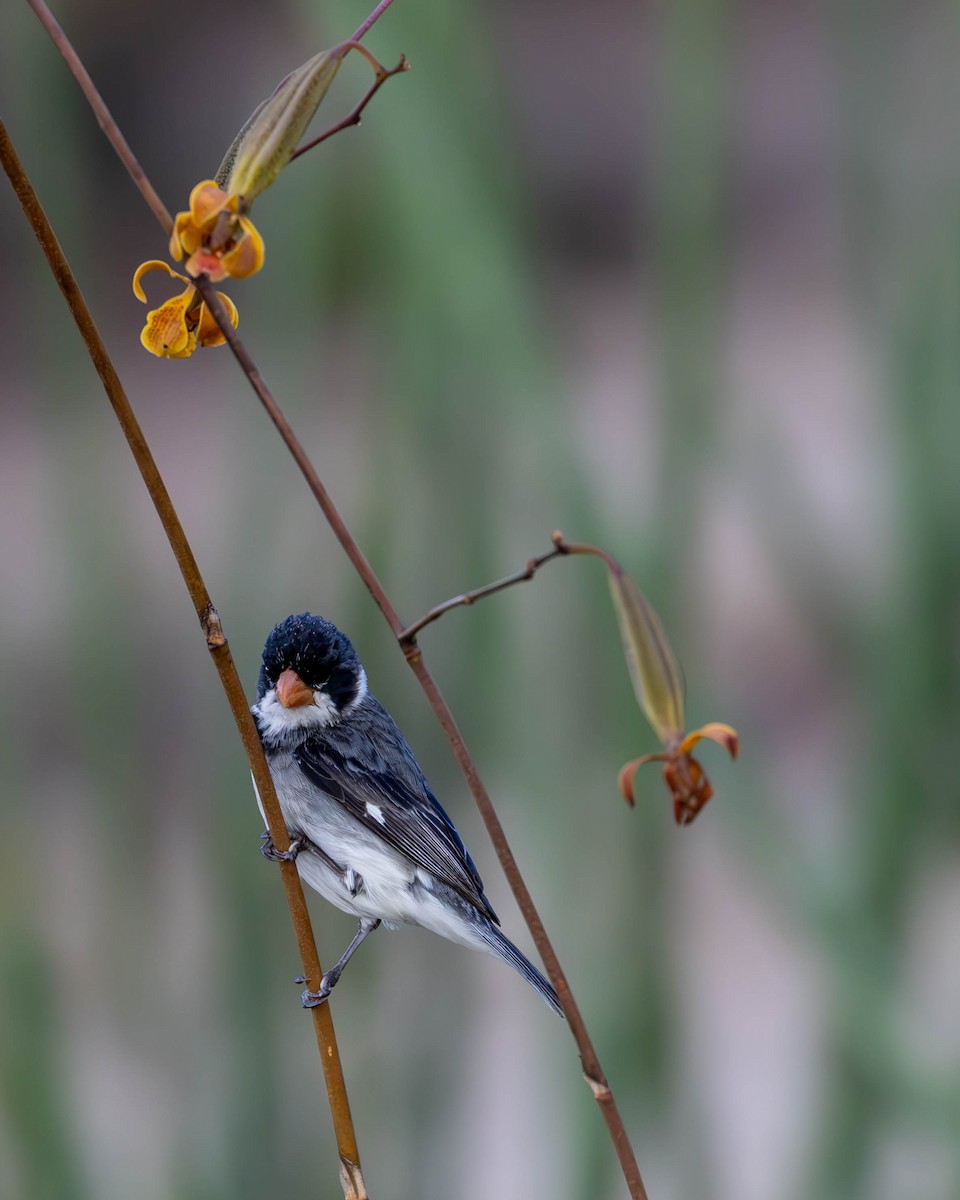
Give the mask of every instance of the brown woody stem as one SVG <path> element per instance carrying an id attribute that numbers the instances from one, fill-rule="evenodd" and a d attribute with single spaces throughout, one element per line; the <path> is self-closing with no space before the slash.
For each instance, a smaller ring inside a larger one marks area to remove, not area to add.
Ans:
<path id="1" fill-rule="evenodd" d="M 615 559 L 602 549 L 591 545 L 567 543 L 560 531 L 555 531 L 552 535 L 554 549 L 541 555 L 529 559 L 525 568 L 494 582 L 452 598 L 432 608 L 423 616 L 400 633 L 398 639 L 404 647 L 411 644 L 422 629 L 455 608 L 472 605 L 477 601 L 532 579 L 543 565 L 560 557 L 584 554 L 594 555 L 603 558 L 610 569 L 619 572 L 621 569 Z"/>
<path id="2" fill-rule="evenodd" d="M 632 1200 L 647 1200 L 646 1190 L 616 1102 L 558 959 L 512 853 L 502 825 L 451 712 L 425 664 L 414 636 L 399 643 L 450 743 L 482 817 L 506 877 L 561 1002 L 580 1055 L 583 1072 L 604 1117 Z M 330 497 L 317 472 L 232 325 L 214 287 L 204 275 L 195 282 L 242 369 L 302 473 L 340 545 L 375 600 L 399 642 L 406 628 Z M 360 39 L 393 0 L 383 0 L 352 36 L 353 41 Z M 613 570 L 614 559 L 594 546 L 567 546 L 566 553 L 592 553 L 604 558 Z M 107 125 L 103 126 L 112 145 L 118 145 L 108 128 L 116 125 L 103 105 Z M 28 0 L 36 8 L 43 0 Z M 65 56 L 69 66 L 77 59 Z M 314 1011 L 326 1011 L 326 1004 Z M 168 233 L 169 226 L 160 218 Z"/>
<path id="3" fill-rule="evenodd" d="M 164 528 L 192 602 L 249 761 L 274 845 L 282 852 L 289 848 L 289 839 L 271 777 L 247 701 L 222 626 L 170 496 L 81 291 L 3 124 L 0 120 L 0 159 L 77 325 Z M 341 1160 L 346 1200 L 366 1200 L 359 1164 L 359 1154 L 329 1004 L 311 1009 Z M 293 862 L 282 862 L 280 868 L 306 980 L 311 988 L 319 986 L 322 971 L 297 869 Z"/>
<path id="4" fill-rule="evenodd" d="M 456 596 L 432 608 L 422 617 L 409 626 L 397 637 L 403 646 L 411 643 L 422 629 L 457 607 L 470 606 L 479 600 L 507 589 L 515 585 L 531 580 L 535 574 L 544 564 L 566 554 L 565 550 L 555 546 L 553 550 L 542 555 L 529 559 L 525 568 L 490 584 Z"/>
<path id="5" fill-rule="evenodd" d="M 396 68 L 388 70 L 378 66 L 374 83 L 349 115 L 310 141 L 297 148 L 290 157 L 289 162 L 293 161 L 342 130 L 360 124 L 363 111 L 386 80 L 409 69 L 409 61 L 402 55 Z"/>
<path id="6" fill-rule="evenodd" d="M 393 2 L 393 0 L 381 0 L 374 9 L 357 29 L 351 37 L 350 41 L 359 41 L 367 32 Z"/>

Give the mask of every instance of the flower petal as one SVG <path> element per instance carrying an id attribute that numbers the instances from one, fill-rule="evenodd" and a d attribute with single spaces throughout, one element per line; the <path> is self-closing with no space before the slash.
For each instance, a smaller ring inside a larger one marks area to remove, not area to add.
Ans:
<path id="1" fill-rule="evenodd" d="M 627 763 L 621 769 L 618 776 L 618 787 L 625 800 L 631 808 L 635 806 L 634 776 L 641 765 L 654 761 L 663 761 L 666 757 L 662 754 L 649 754 L 637 758 Z"/>
<path id="2" fill-rule="evenodd" d="M 170 256 L 176 261 L 180 261 L 184 253 L 191 254 L 199 243 L 199 233 L 193 225 L 191 214 L 187 212 L 177 212 L 175 219 L 174 227 L 169 240 L 169 248 Z"/>
<path id="3" fill-rule="evenodd" d="M 184 266 L 191 276 L 197 277 L 205 273 L 212 282 L 218 282 L 224 279 L 228 273 L 225 269 L 223 259 L 220 255 L 205 248 L 201 248 L 191 254 Z"/>
<path id="4" fill-rule="evenodd" d="M 135 272 L 132 285 L 134 293 L 140 301 L 146 303 L 147 299 L 140 281 L 145 274 L 153 270 L 162 269 L 170 276 L 181 280 L 185 283 L 189 283 L 186 277 L 173 270 L 168 264 L 160 260 L 148 260 L 140 265 Z"/>
<path id="5" fill-rule="evenodd" d="M 145 327 L 141 333 L 141 343 L 149 351 L 159 357 L 183 357 L 190 343 L 192 335 L 188 329 L 186 318 L 197 292 L 191 283 L 181 295 L 171 298 L 158 308 L 148 313 Z"/>
<path id="6" fill-rule="evenodd" d="M 198 345 L 198 341 L 196 335 L 193 331 L 189 331 L 186 344 L 183 348 L 175 352 L 166 352 L 165 357 L 173 359 L 182 359 L 190 357 L 196 350 Z"/>
<path id="7" fill-rule="evenodd" d="M 611 561 L 609 580 L 625 651 L 628 668 L 637 698 L 655 733 L 665 745 L 678 741 L 682 734 L 684 721 L 683 676 L 657 615 L 635 584 L 615 563 Z"/>
<path id="8" fill-rule="evenodd" d="M 702 739 L 712 740 L 726 749 L 732 758 L 736 760 L 739 750 L 739 740 L 737 732 L 730 726 L 719 722 L 714 722 L 705 725 L 691 732 L 685 736 L 679 748 L 680 752 L 686 754 Z"/>
<path id="9" fill-rule="evenodd" d="M 664 764 L 663 771 L 664 779 L 673 797 L 674 814 L 676 825 L 687 825 L 691 823 L 714 793 L 710 782 L 697 761 L 683 754 Z"/>
<path id="10" fill-rule="evenodd" d="M 206 180 L 198 184 L 192 189 L 189 202 L 191 219 L 196 226 L 202 228 L 213 221 L 230 203 L 231 199 L 213 180 Z"/>
<path id="11" fill-rule="evenodd" d="M 198 342 L 201 347 L 211 347 L 223 344 L 227 340 L 205 304 L 200 309 L 199 323 L 196 333 Z M 235 329 L 238 325 L 238 312 L 230 297 L 218 290 L 217 294 L 227 310 L 228 316 Z"/>
<path id="12" fill-rule="evenodd" d="M 626 803 L 631 807 L 635 807 L 634 776 L 639 765 L 639 761 L 635 759 L 625 764 L 621 769 L 618 776 L 618 787 Z"/>
<path id="13" fill-rule="evenodd" d="M 263 239 L 251 221 L 245 217 L 240 217 L 239 222 L 244 234 L 234 247 L 222 256 L 222 263 L 225 274 L 235 278 L 245 278 L 260 270 L 263 265 L 265 252 Z"/>

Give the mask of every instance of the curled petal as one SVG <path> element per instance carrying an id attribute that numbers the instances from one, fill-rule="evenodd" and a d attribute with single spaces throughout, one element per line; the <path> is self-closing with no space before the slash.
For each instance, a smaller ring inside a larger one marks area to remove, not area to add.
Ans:
<path id="1" fill-rule="evenodd" d="M 190 217 L 195 225 L 202 228 L 212 223 L 215 218 L 226 208 L 231 207 L 231 198 L 211 179 L 198 184 L 192 189 L 189 202 L 190 208 Z"/>
<path id="2" fill-rule="evenodd" d="M 682 735 L 684 720 L 683 676 L 657 615 L 635 584 L 616 563 L 610 562 L 609 582 L 625 651 L 629 671 L 637 698 L 655 733 L 664 744 L 676 743 Z"/>
<path id="3" fill-rule="evenodd" d="M 724 747 L 730 755 L 732 759 L 736 759 L 739 751 L 739 740 L 737 732 L 731 726 L 713 721 L 691 732 L 685 736 L 679 748 L 680 753 L 687 754 L 700 740 L 705 739 L 711 740 Z"/>
<path id="4" fill-rule="evenodd" d="M 618 777 L 618 787 L 623 797 L 630 807 L 635 807 L 634 777 L 640 766 L 655 761 L 664 761 L 668 757 L 663 754 L 648 754 L 630 761 L 621 768 Z"/>
<path id="5" fill-rule="evenodd" d="M 172 258 L 176 261 L 180 261 L 184 254 L 193 253 L 200 243 L 200 233 L 193 223 L 191 215 L 189 211 L 177 213 L 169 242 L 169 251 Z"/>
<path id="6" fill-rule="evenodd" d="M 153 270 L 160 269 L 166 271 L 168 275 L 189 284 L 186 277 L 173 270 L 168 264 L 160 260 L 148 260 L 138 267 L 133 278 L 132 284 L 134 293 L 140 301 L 146 303 L 147 299 L 140 281 L 144 275 Z"/>
<path id="7" fill-rule="evenodd" d="M 260 270 L 264 261 L 264 243 L 262 237 L 251 221 L 245 217 L 240 217 L 239 222 L 244 234 L 234 247 L 222 256 L 223 269 L 225 274 L 235 278 L 245 278 Z"/>
<path id="8" fill-rule="evenodd" d="M 200 347 L 211 347 L 223 344 L 226 340 L 223 333 L 204 303 L 200 310 L 199 324 L 196 331 L 196 336 Z M 225 294 L 221 292 L 216 292 L 225 307 L 232 325 L 236 328 L 238 324 L 238 312 L 231 299 Z"/>
<path id="9" fill-rule="evenodd" d="M 621 768 L 618 777 L 618 787 L 626 803 L 631 807 L 635 807 L 634 776 L 640 764 L 639 759 L 630 761 Z"/>
<path id="10" fill-rule="evenodd" d="M 184 357 L 191 353 L 191 333 L 187 325 L 187 314 L 193 303 L 196 293 L 194 286 L 189 284 L 182 294 L 167 301 L 157 309 L 148 313 L 145 326 L 141 333 L 141 343 L 149 351 L 159 357 Z M 197 341 L 193 338 L 193 349 Z"/>

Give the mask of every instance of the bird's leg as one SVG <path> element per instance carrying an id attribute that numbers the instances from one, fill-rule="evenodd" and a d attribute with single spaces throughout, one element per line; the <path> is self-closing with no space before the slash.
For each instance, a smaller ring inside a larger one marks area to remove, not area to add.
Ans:
<path id="1" fill-rule="evenodd" d="M 380 925 L 380 919 L 360 918 L 358 931 L 336 964 L 322 976 L 318 990 L 314 993 L 308 989 L 302 993 L 301 1000 L 304 1008 L 316 1007 L 326 1000 L 339 979 L 344 968 L 364 939 Z M 305 982 L 303 977 L 298 977 L 294 982 L 299 983 Z"/>
<path id="2" fill-rule="evenodd" d="M 288 851 L 282 853 L 275 848 L 269 831 L 265 830 L 260 836 L 261 843 L 260 852 L 267 859 L 273 862 L 294 861 L 301 852 L 308 851 L 322 860 L 329 869 L 339 875 L 352 895 L 356 896 L 362 888 L 362 881 L 355 873 L 338 863 L 319 846 L 300 832 L 292 837 Z"/>
<path id="3" fill-rule="evenodd" d="M 274 862 L 295 861 L 297 856 L 307 843 L 307 839 L 303 835 L 298 834 L 291 838 L 288 850 L 281 853 L 274 844 L 269 830 L 265 830 L 260 836 L 261 844 L 259 848 L 262 855 L 269 861 Z"/>

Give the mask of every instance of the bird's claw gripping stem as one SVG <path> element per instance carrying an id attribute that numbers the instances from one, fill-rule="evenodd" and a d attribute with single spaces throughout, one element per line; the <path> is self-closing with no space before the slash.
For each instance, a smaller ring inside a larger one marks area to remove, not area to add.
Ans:
<path id="1" fill-rule="evenodd" d="M 268 830 L 265 830 L 260 836 L 261 844 L 259 848 L 263 857 L 272 862 L 294 862 L 305 844 L 306 839 L 300 835 L 295 836 L 291 839 L 288 851 L 282 852 L 277 849 Z"/>

